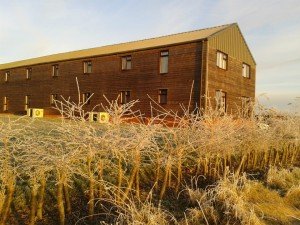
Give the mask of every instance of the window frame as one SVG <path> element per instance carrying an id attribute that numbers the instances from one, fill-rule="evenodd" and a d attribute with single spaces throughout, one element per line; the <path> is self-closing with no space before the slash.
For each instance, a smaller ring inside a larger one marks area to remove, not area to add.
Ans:
<path id="1" fill-rule="evenodd" d="M 216 55 L 217 58 L 216 62 L 216 66 L 221 69 L 224 70 L 228 70 L 228 54 L 227 54 L 224 52 L 217 50 Z M 221 57 L 222 55 L 222 61 L 220 61 L 219 55 L 219 53 Z M 225 62 L 225 69 L 223 63 Z M 226 57 L 225 59 L 223 58 Z"/>
<path id="2" fill-rule="evenodd" d="M 6 71 L 5 74 L 4 81 L 7 82 L 9 81 L 10 75 L 10 71 Z"/>
<path id="3" fill-rule="evenodd" d="M 86 74 L 91 74 L 93 71 L 93 65 L 91 60 L 87 60 L 83 62 L 83 73 Z M 90 67 L 90 71 L 89 69 Z"/>
<path id="4" fill-rule="evenodd" d="M 3 112 L 7 112 L 8 110 L 8 98 L 9 97 L 5 96 L 3 98 Z"/>
<path id="5" fill-rule="evenodd" d="M 55 101 L 59 100 L 58 99 L 58 94 L 50 94 L 50 104 L 51 106 L 55 105 Z"/>
<path id="6" fill-rule="evenodd" d="M 90 105 L 91 103 L 91 92 L 84 92 L 86 93 L 82 93 L 82 103 L 85 103 L 85 105 Z"/>
<path id="7" fill-rule="evenodd" d="M 124 71 L 132 70 L 132 55 L 128 55 L 124 56 L 121 56 L 121 70 Z M 125 66 L 124 67 L 123 61 L 125 62 Z M 130 67 L 128 66 L 129 64 L 130 66 Z"/>
<path id="8" fill-rule="evenodd" d="M 241 96 L 241 100 L 242 104 L 240 105 L 242 105 L 242 109 L 248 108 L 252 105 L 250 105 L 251 101 L 251 97 L 245 96 Z"/>
<path id="9" fill-rule="evenodd" d="M 158 103 L 163 105 L 168 104 L 168 89 L 164 88 L 160 88 L 159 90 L 158 88 Z M 162 96 L 165 96 L 165 101 L 162 101 Z M 165 92 L 165 93 L 162 92 L 166 91 Z"/>
<path id="10" fill-rule="evenodd" d="M 244 62 L 242 64 L 242 77 L 249 79 L 251 78 L 251 66 L 248 64 Z M 247 74 L 244 74 L 244 70 L 245 72 Z M 246 70 L 243 69 L 246 68 Z M 248 67 L 248 70 L 247 69 Z M 248 72 L 248 75 L 247 73 Z"/>
<path id="11" fill-rule="evenodd" d="M 32 73 L 32 69 L 33 68 L 30 67 L 26 68 L 26 80 L 30 80 L 31 78 Z"/>
<path id="12" fill-rule="evenodd" d="M 222 108 L 223 108 L 223 111 L 226 112 L 227 112 L 227 92 L 226 92 L 221 89 L 215 91 L 216 103 L 216 109 L 219 110 Z M 218 96 L 217 92 L 218 93 L 222 94 L 220 95 L 221 99 L 221 104 L 219 104 L 220 102 L 219 103 L 220 99 L 219 101 Z"/>
<path id="13" fill-rule="evenodd" d="M 24 106 L 25 110 L 26 112 L 30 107 L 30 95 L 25 95 L 25 105 L 24 103 L 25 107 Z"/>
<path id="14" fill-rule="evenodd" d="M 169 60 L 170 54 L 169 50 L 162 50 L 161 52 L 160 50 L 159 65 L 159 73 L 163 75 L 164 74 L 168 74 L 169 72 Z M 166 73 L 165 71 L 162 71 L 162 64 L 163 62 L 162 61 L 166 58 L 167 58 L 167 62 L 166 60 L 167 65 L 167 69 Z M 163 54 L 166 53 L 168 54 Z"/>
<path id="15" fill-rule="evenodd" d="M 131 91 L 129 90 L 121 90 L 120 93 L 120 104 L 126 104 L 130 102 L 131 100 Z"/>
<path id="16" fill-rule="evenodd" d="M 59 77 L 59 65 L 57 64 L 53 64 L 52 67 L 52 76 L 53 78 L 58 77 Z"/>

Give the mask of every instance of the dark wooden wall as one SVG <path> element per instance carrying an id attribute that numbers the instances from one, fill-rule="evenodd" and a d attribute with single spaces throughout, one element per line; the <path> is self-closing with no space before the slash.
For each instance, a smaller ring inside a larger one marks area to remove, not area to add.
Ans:
<path id="1" fill-rule="evenodd" d="M 50 94 L 59 94 L 76 102 L 78 98 L 77 88 L 75 78 L 77 77 L 79 82 L 81 93 L 87 92 L 94 93 L 90 105 L 86 107 L 86 110 L 92 110 L 93 106 L 102 103 L 106 103 L 103 96 L 104 95 L 110 100 L 114 100 L 122 90 L 131 90 L 131 99 L 139 99 L 140 103 L 134 109 L 140 109 L 146 116 L 150 116 L 150 100 L 147 95 L 157 101 L 159 88 L 168 89 L 168 103 L 162 106 L 169 110 L 177 111 L 180 109 L 179 104 L 188 105 L 193 80 L 195 82 L 192 94 L 192 106 L 199 105 L 201 85 L 202 46 L 202 42 L 196 42 L 152 49 L 104 56 L 102 56 L 52 63 L 30 66 L 32 70 L 31 80 L 26 80 L 26 67 L 9 69 L 10 73 L 10 78 L 8 82 L 4 82 L 5 72 L 9 70 L 0 70 L 0 93 L 1 105 L 0 112 L 3 112 L 3 97 L 7 96 L 9 100 L 9 113 L 24 112 L 25 95 L 31 95 L 31 103 L 30 107 L 37 108 L 45 108 L 47 113 L 55 113 L 51 110 L 50 101 Z M 169 73 L 163 75 L 159 74 L 159 59 L 161 50 L 169 50 Z M 125 55 L 132 55 L 132 69 L 127 71 L 121 71 L 121 57 Z M 91 74 L 83 74 L 83 62 L 87 60 L 92 60 L 93 70 Z M 59 76 L 52 78 L 52 65 L 59 64 Z"/>
<path id="2" fill-rule="evenodd" d="M 227 71 L 217 67 L 216 63 L 217 57 L 217 49 L 209 48 L 208 55 L 208 91 L 212 107 L 215 107 L 215 91 L 220 89 L 226 93 L 227 105 L 227 111 L 229 112 L 236 113 L 239 106 L 240 108 L 242 102 L 240 98 L 243 96 L 245 97 L 249 97 L 253 100 L 255 100 L 255 91 L 256 69 L 254 66 L 251 66 L 250 79 L 242 76 L 242 64 L 243 62 L 236 59 L 229 55 L 228 56 L 228 62 Z"/>

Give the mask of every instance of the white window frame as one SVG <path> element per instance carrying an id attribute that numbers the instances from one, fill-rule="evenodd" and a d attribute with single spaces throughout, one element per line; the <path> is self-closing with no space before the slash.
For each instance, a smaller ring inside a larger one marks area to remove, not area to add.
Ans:
<path id="1" fill-rule="evenodd" d="M 52 66 L 52 77 L 58 77 L 59 75 L 59 65 L 57 64 L 53 65 Z"/>
<path id="2" fill-rule="evenodd" d="M 8 82 L 9 80 L 10 75 L 10 71 L 6 71 L 8 72 L 5 72 L 5 82 Z"/>
<path id="3" fill-rule="evenodd" d="M 31 79 L 32 69 L 33 68 L 27 68 L 26 71 L 26 78 L 27 80 Z"/>
<path id="4" fill-rule="evenodd" d="M 55 105 L 55 100 L 56 102 L 58 98 L 58 94 L 51 94 L 50 97 L 50 105 Z"/>
<path id="5" fill-rule="evenodd" d="M 251 73 L 250 67 L 251 69 L 250 65 L 249 65 L 245 63 L 243 63 L 242 66 L 242 76 L 245 78 L 250 78 L 250 71 Z"/>
<path id="6" fill-rule="evenodd" d="M 169 71 L 169 50 L 164 50 L 160 52 L 160 64 L 159 66 L 160 74 L 167 74 Z"/>
<path id="7" fill-rule="evenodd" d="M 132 56 L 130 55 L 126 55 L 128 56 L 122 56 L 121 59 L 121 64 L 122 64 L 121 66 L 122 70 L 131 70 L 132 68 Z"/>
<path id="8" fill-rule="evenodd" d="M 216 109 L 221 110 L 221 111 L 226 112 L 227 108 L 227 93 L 221 90 L 216 90 L 215 97 L 216 95 Z"/>
<path id="9" fill-rule="evenodd" d="M 24 106 L 26 112 L 28 109 L 29 107 L 30 109 L 30 95 L 26 95 L 25 98 L 25 108 Z"/>
<path id="10" fill-rule="evenodd" d="M 222 69 L 227 70 L 228 64 L 228 55 L 226 53 L 219 51 L 217 51 L 217 59 L 216 63 L 217 67 L 221 68 Z"/>
<path id="11" fill-rule="evenodd" d="M 90 61 L 84 61 L 84 74 L 88 74 L 92 73 L 92 61 L 88 60 Z"/>
<path id="12" fill-rule="evenodd" d="M 90 104 L 91 94 L 90 92 L 85 92 L 87 93 L 82 93 L 82 103 L 85 103 L 85 105 L 89 105 Z"/>
<path id="13" fill-rule="evenodd" d="M 6 111 L 8 111 L 8 98 L 5 96 L 3 99 L 3 109 L 4 113 Z"/>
<path id="14" fill-rule="evenodd" d="M 168 102 L 168 89 L 159 89 L 158 92 L 158 100 L 159 104 L 167 104 Z M 162 102 L 162 96 L 165 96 L 165 102 Z"/>
<path id="15" fill-rule="evenodd" d="M 242 105 L 241 103 L 242 108 L 241 106 L 242 111 L 241 111 L 243 116 L 245 117 L 249 117 L 251 113 L 252 109 L 251 98 L 246 96 L 242 96 L 241 99 Z"/>
<path id="16" fill-rule="evenodd" d="M 129 102 L 130 102 L 131 95 L 131 91 L 129 90 L 125 90 L 127 91 L 120 91 L 120 102 L 121 104 L 125 104 Z"/>

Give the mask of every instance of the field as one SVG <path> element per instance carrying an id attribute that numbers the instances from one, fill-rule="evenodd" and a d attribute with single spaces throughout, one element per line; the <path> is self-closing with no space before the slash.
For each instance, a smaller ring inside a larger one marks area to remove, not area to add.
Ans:
<path id="1" fill-rule="evenodd" d="M 51 225 L 98 224 L 140 225 L 147 224 L 202 225 L 214 224 L 293 225 L 300 224 L 300 116 L 279 113 L 263 109 L 257 109 L 255 115 L 242 113 L 234 117 L 217 110 L 208 110 L 204 115 L 184 108 L 181 116 L 158 108 L 160 112 L 145 122 L 136 112 L 130 111 L 135 101 L 121 106 L 115 101 L 104 109 L 111 114 L 111 122 L 107 124 L 85 122 L 86 114 L 82 109 L 83 104 L 65 103 L 59 106 L 63 118 L 51 119 L 34 119 L 25 117 L 5 116 L 0 117 L 0 225 L 43 224 Z M 135 116 L 137 123 L 126 121 L 129 116 Z"/>

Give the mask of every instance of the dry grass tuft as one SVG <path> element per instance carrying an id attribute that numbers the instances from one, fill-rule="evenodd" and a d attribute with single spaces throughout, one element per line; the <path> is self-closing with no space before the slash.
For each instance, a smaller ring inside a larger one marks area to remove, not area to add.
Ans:
<path id="1" fill-rule="evenodd" d="M 228 175 L 223 179 L 219 180 L 215 187 L 206 190 L 200 189 L 187 189 L 187 193 L 193 203 L 197 202 L 199 204 L 187 210 L 187 216 L 184 222 L 189 225 L 204 224 L 244 224 L 251 225 L 274 224 L 294 224 L 300 216 L 299 204 L 300 192 L 299 186 L 291 188 L 285 197 L 281 197 L 277 191 L 269 189 L 257 181 L 248 180 L 245 175 L 238 177 L 232 175 Z"/>
<path id="2" fill-rule="evenodd" d="M 291 188 L 295 186 L 299 186 L 300 184 L 300 168 L 295 167 L 289 170 L 290 169 L 278 169 L 275 167 L 271 167 L 268 172 L 267 177 L 267 182 L 270 187 L 282 190 L 286 192 L 287 191 Z"/>
<path id="3" fill-rule="evenodd" d="M 293 206 L 299 209 L 300 211 L 300 186 L 295 186 L 291 188 L 290 188 L 286 194 L 285 196 L 285 200 L 288 204 Z"/>

